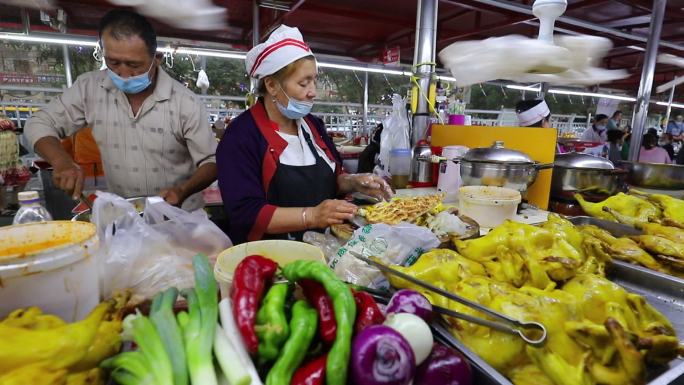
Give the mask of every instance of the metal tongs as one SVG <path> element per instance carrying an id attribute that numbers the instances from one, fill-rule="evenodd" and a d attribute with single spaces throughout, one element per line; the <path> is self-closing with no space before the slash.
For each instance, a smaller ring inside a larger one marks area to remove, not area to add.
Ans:
<path id="1" fill-rule="evenodd" d="M 433 306 L 434 310 L 441 314 L 471 322 L 507 333 L 517 335 L 531 346 L 540 347 L 545 344 L 547 335 L 547 330 L 541 323 L 535 322 L 520 321 L 486 307 L 467 299 L 447 291 L 394 269 L 374 260 L 363 256 L 356 252 L 349 250 L 350 254 L 360 260 L 385 272 L 396 276 L 417 285 L 457 302 L 480 311 L 493 317 L 499 319 L 504 322 L 494 321 L 473 316 L 437 306 Z"/>

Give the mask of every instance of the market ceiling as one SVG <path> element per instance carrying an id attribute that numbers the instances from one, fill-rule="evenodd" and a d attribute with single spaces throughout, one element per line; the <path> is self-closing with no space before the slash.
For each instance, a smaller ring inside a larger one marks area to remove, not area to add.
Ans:
<path id="1" fill-rule="evenodd" d="M 281 23 L 299 27 L 314 52 L 351 57 L 370 62 L 379 59 L 387 47 L 400 47 L 402 63 L 411 64 L 413 55 L 417 0 L 259 0 L 261 39 Z M 626 68 L 633 76 L 610 84 L 610 88 L 620 88 L 634 94 L 638 86 L 651 16 L 652 0 L 568 0 L 568 6 L 563 18 L 556 23 L 557 33 L 583 33 L 607 37 L 613 41 L 614 47 L 605 60 L 604 66 L 611 69 Z M 483 0 L 440 0 L 439 5 L 437 39 L 438 50 L 456 41 L 480 39 L 511 34 L 535 37 L 538 30 L 537 20 L 530 14 L 532 0 L 505 1 Z M 251 46 L 252 32 L 252 0 L 213 0 L 214 4 L 227 8 L 227 28 L 219 31 L 197 31 L 179 30 L 155 21 L 159 36 L 224 44 L 237 50 L 246 50 Z M 68 33 L 95 35 L 99 19 L 113 6 L 105 0 L 56 0 L 57 5 L 68 13 Z M 684 56 L 684 0 L 669 0 L 662 32 L 660 52 Z M 19 8 L 0 5 L 0 28 L 7 30 L 20 30 L 22 25 Z M 659 85 L 684 74 L 684 69 L 667 65 L 657 64 L 654 85 Z M 31 10 L 31 31 L 49 31 L 49 27 L 41 23 L 38 11 Z M 620 32 L 621 36 L 589 29 L 583 22 Z M 676 100 L 684 99 L 684 87 L 680 87 Z"/>

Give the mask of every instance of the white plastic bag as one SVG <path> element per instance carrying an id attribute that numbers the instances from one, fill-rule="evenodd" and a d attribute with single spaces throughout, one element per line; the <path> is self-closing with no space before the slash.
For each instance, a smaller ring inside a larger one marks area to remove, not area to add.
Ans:
<path id="1" fill-rule="evenodd" d="M 93 219 L 102 235 L 99 262 L 102 293 L 106 297 L 117 290 L 130 288 L 136 294 L 149 299 L 158 292 L 170 287 L 192 287 L 194 283 L 192 264 L 192 257 L 200 252 L 212 258 L 232 245 L 231 241 L 215 224 L 211 222 L 203 211 L 188 212 L 170 205 L 160 198 L 148 198 L 145 207 L 143 217 L 138 214 L 134 207 L 124 200 L 112 194 L 99 194 L 95 201 Z M 104 219 L 111 216 L 115 210 L 119 215 L 107 224 Z M 131 206 L 126 208 L 121 201 Z"/>
<path id="2" fill-rule="evenodd" d="M 197 77 L 196 86 L 202 90 L 202 91 L 206 91 L 209 87 L 210 83 L 207 75 L 205 71 L 204 70 L 200 70 Z"/>
<path id="3" fill-rule="evenodd" d="M 440 245 L 439 239 L 427 228 L 408 223 L 401 223 L 397 225 L 381 224 L 370 224 L 356 230 L 349 241 L 339 249 L 337 255 L 333 257 L 329 264 L 339 278 L 347 282 L 363 286 L 380 289 L 388 289 L 390 285 L 380 271 L 351 255 L 350 250 L 367 257 L 378 257 L 386 264 L 409 265 L 415 262 L 420 255 Z"/>
<path id="4" fill-rule="evenodd" d="M 407 115 L 405 99 L 395 93 L 392 98 L 393 108 L 392 113 L 383 122 L 383 130 L 381 134 L 380 145 L 379 160 L 380 168 L 386 172 L 388 171 L 390 155 L 391 149 L 406 149 L 410 148 L 409 135 L 409 123 Z"/>

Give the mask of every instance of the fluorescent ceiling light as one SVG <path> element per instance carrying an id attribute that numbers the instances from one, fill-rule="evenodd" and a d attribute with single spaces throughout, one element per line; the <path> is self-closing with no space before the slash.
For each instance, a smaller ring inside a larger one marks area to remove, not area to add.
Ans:
<path id="1" fill-rule="evenodd" d="M 37 43 L 60 44 L 82 46 L 90 46 L 95 47 L 98 43 L 95 41 L 81 40 L 69 38 L 48 37 L 36 36 L 30 36 L 21 34 L 5 33 L 0 33 L 0 40 L 6 40 Z"/>
<path id="2" fill-rule="evenodd" d="M 594 97 L 618 100 L 634 102 L 636 99 L 632 97 L 620 95 L 607 94 L 584 92 L 574 91 L 558 89 L 550 89 L 548 93 L 556 94 L 560 94 L 582 96 Z"/>
<path id="3" fill-rule="evenodd" d="M 674 103 L 672 103 L 671 106 L 675 108 L 684 108 L 684 104 Z M 656 102 L 657 105 L 668 106 L 668 103 L 666 102 Z"/>
<path id="4" fill-rule="evenodd" d="M 322 62 L 318 62 L 318 66 L 326 68 L 331 68 L 347 70 L 355 71 L 359 71 L 373 73 L 380 73 L 394 75 L 403 75 L 410 76 L 412 73 L 400 70 L 393 70 L 381 68 L 367 67 L 356 66 L 343 64 L 328 63 Z"/>
<path id="5" fill-rule="evenodd" d="M 240 59 L 244 60 L 246 56 L 244 53 L 236 52 L 225 51 L 209 50 L 193 49 L 179 48 L 175 49 L 166 47 L 168 48 L 158 48 L 157 51 L 166 53 L 194 55 L 211 57 L 215 57 L 236 59 Z"/>
<path id="6" fill-rule="evenodd" d="M 532 87 L 528 86 L 512 85 L 506 85 L 506 88 L 518 90 L 528 91 L 539 92 L 542 90 L 539 88 Z"/>
<path id="7" fill-rule="evenodd" d="M 554 94 L 571 95 L 613 99 L 633 102 L 637 100 L 632 97 L 621 95 L 606 94 L 576 91 L 560 89 L 551 89 L 547 92 Z M 542 90 L 538 87 L 515 85 L 506 85 L 506 88 L 527 91 L 539 92 Z"/>
<path id="8" fill-rule="evenodd" d="M 456 78 L 448 76 L 437 76 L 437 79 L 440 80 L 455 82 L 456 82 Z"/>

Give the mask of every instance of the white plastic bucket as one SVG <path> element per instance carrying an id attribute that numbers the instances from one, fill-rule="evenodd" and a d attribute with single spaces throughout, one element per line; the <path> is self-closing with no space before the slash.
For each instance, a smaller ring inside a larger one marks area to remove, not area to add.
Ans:
<path id="1" fill-rule="evenodd" d="M 99 246 L 95 225 L 85 222 L 53 221 L 10 226 L 0 228 L 0 318 L 3 318 L 15 309 L 36 306 L 46 313 L 55 314 L 69 323 L 84 318 L 100 301 L 98 274 L 96 257 Z"/>
<path id="2" fill-rule="evenodd" d="M 221 298 L 228 297 L 234 271 L 238 264 L 246 257 L 252 255 L 259 255 L 273 260 L 282 266 L 297 260 L 311 260 L 325 262 L 325 258 L 323 253 L 320 248 L 302 242 L 283 240 L 265 240 L 245 243 L 234 246 L 224 251 L 218 255 L 214 270 L 215 277 L 219 284 L 221 292 Z"/>
<path id="3" fill-rule="evenodd" d="M 496 227 L 507 219 L 513 219 L 516 214 L 518 205 L 521 201 L 521 195 L 519 191 L 507 188 L 490 186 L 466 186 L 459 189 L 459 213 L 475 220 L 481 227 L 488 228 Z"/>

